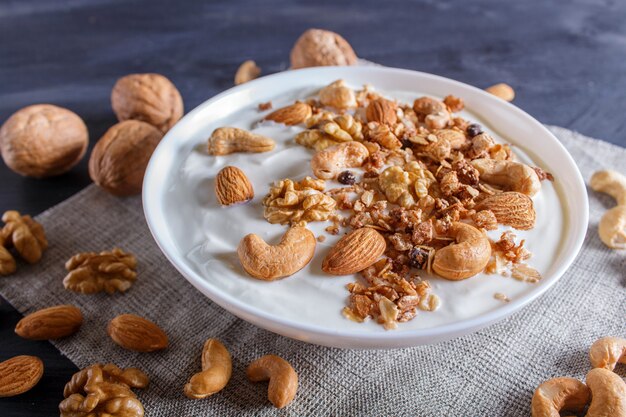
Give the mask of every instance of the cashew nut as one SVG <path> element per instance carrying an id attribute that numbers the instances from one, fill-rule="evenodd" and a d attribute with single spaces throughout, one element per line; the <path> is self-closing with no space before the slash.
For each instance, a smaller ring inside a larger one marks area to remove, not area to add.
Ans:
<path id="1" fill-rule="evenodd" d="M 626 249 L 626 177 L 617 171 L 607 170 L 595 172 L 592 177 L 590 183 L 591 188 L 596 191 L 606 193 L 613 197 L 617 202 L 617 206 L 607 211 L 601 218 L 598 228 L 599 235 L 601 239 L 608 247 L 616 249 Z"/>
<path id="2" fill-rule="evenodd" d="M 368 149 L 361 143 L 355 141 L 351 141 L 326 148 L 316 153 L 311 160 L 311 165 L 313 173 L 319 178 L 324 179 L 334 179 L 340 173 L 347 168 L 360 167 L 369 155 Z"/>
<path id="3" fill-rule="evenodd" d="M 266 355 L 251 363 L 248 367 L 246 372 L 249 380 L 253 382 L 257 382 L 264 381 L 269 379 L 268 398 L 276 408 L 282 408 L 288 405 L 295 397 L 298 386 L 298 375 L 290 364 L 283 359 L 275 355 Z"/>
<path id="4" fill-rule="evenodd" d="M 472 161 L 472 165 L 479 171 L 481 180 L 489 184 L 503 187 L 508 191 L 516 191 L 532 197 L 541 189 L 541 183 L 539 178 L 534 169 L 527 165 L 522 163 L 506 160 L 482 159 L 477 159 Z"/>
<path id="5" fill-rule="evenodd" d="M 225 155 L 237 152 L 251 152 L 255 153 L 266 152 L 273 150 L 275 146 L 274 140 L 270 138 L 241 129 L 233 127 L 223 127 L 215 129 L 208 141 L 208 153 L 211 155 Z"/>
<path id="6" fill-rule="evenodd" d="M 225 346 L 217 339 L 210 338 L 205 342 L 202 353 L 202 371 L 192 376 L 189 382 L 184 386 L 184 392 L 187 397 L 193 399 L 201 399 L 212 395 L 220 391 L 227 385 L 232 373 L 232 366 L 231 357 Z"/>
<path id="7" fill-rule="evenodd" d="M 586 383 L 591 392 L 592 400 L 585 417 L 626 417 L 626 382 L 618 375 L 606 369 L 600 368 L 596 368 L 588 372 L 586 378 Z"/>
<path id="8" fill-rule="evenodd" d="M 314 234 L 306 228 L 301 226 L 297 226 L 289 229 L 282 237 L 278 245 L 274 246 L 268 245 L 262 238 L 255 234 L 249 234 L 242 239 L 238 247 L 237 252 L 241 263 L 246 272 L 255 278 L 268 281 L 292 275 L 306 266 L 312 258 L 315 250 L 316 242 Z"/>
<path id="9" fill-rule="evenodd" d="M 619 172 L 612 170 L 602 170 L 594 173 L 590 181 L 590 186 L 594 191 L 608 194 L 616 200 L 618 206 L 626 205 L 626 176 L 625 176 Z"/>
<path id="10" fill-rule="evenodd" d="M 626 339 L 615 337 L 604 337 L 593 343 L 589 352 L 590 361 L 593 368 L 603 368 L 612 371 L 615 367 L 617 363 L 626 363 Z"/>
<path id="11" fill-rule="evenodd" d="M 567 377 L 558 377 L 544 382 L 537 387 L 532 398 L 531 407 L 532 417 L 559 417 L 561 410 L 578 412 L 583 410 L 588 403 L 590 398 L 590 390 L 585 384 L 576 379 Z"/>
<path id="12" fill-rule="evenodd" d="M 456 222 L 451 225 L 448 235 L 456 240 L 451 244 L 436 251 L 432 267 L 434 272 L 446 279 L 453 280 L 460 280 L 468 278 L 477 274 L 483 270 L 489 261 L 491 254 L 491 245 L 486 235 L 478 229 L 468 224 Z"/>
<path id="13" fill-rule="evenodd" d="M 609 248 L 616 249 L 626 249 L 626 206 L 616 206 L 606 212 L 602 217 L 599 223 L 598 228 L 599 237 Z"/>

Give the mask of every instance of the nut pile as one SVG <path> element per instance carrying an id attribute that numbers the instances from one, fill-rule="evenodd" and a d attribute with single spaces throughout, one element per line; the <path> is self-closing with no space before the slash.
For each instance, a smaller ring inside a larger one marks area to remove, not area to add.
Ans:
<path id="1" fill-rule="evenodd" d="M 531 254 L 511 231 L 505 231 L 498 240 L 491 240 L 485 232 L 502 225 L 521 230 L 533 229 L 536 219 L 533 198 L 541 189 L 541 180 L 554 180 L 549 173 L 517 161 L 509 145 L 497 143 L 482 127 L 456 115 L 465 108 L 462 98 L 447 96 L 441 101 L 431 97 L 419 97 L 407 104 L 384 97 L 369 86 L 355 91 L 341 79 L 322 88 L 316 96 L 305 98 L 267 114 L 261 121 L 300 127 L 294 137 L 296 144 L 312 149 L 311 170 L 314 177 L 277 179 L 263 200 L 264 216 L 268 222 L 302 228 L 311 222 L 331 222 L 326 231 L 331 234 L 348 233 L 328 252 L 321 269 L 330 275 L 347 275 L 360 272 L 363 280 L 349 285 L 349 304 L 342 312 L 350 319 L 361 322 L 371 317 L 388 329 L 414 318 L 419 310 L 434 311 L 442 302 L 421 277 L 422 271 L 450 280 L 467 279 L 481 272 L 503 274 L 531 284 L 540 280 L 540 273 L 526 263 Z M 316 246 L 312 236 L 299 242 L 309 246 L 300 249 L 304 255 L 296 259 L 290 254 L 291 245 L 269 246 L 256 235 L 248 235 L 240 244 L 238 254 L 244 268 L 251 276 L 265 280 L 286 277 L 305 266 Z M 272 140 L 238 128 L 222 127 L 215 130 L 209 140 L 209 153 L 215 155 L 273 150 Z M 233 190 L 218 180 L 216 196 L 245 194 L 245 190 Z M 249 181 L 240 169 L 241 185 Z"/>

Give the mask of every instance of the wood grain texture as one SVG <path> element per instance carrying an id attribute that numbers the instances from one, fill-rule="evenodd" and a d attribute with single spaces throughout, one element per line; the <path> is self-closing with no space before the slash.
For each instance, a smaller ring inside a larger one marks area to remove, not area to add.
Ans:
<path id="1" fill-rule="evenodd" d="M 402 67 L 438 74 L 481 87 L 505 81 L 516 89 L 516 104 L 543 122 L 567 127 L 626 147 L 626 59 L 626 3 L 613 0 L 575 0 L 570 2 L 474 0 L 385 1 L 363 0 L 306 2 L 235 0 L 218 2 L 145 0 L 96 0 L 88 2 L 76 0 L 3 0 L 0 9 L 0 123 L 19 108 L 35 103 L 46 102 L 66 107 L 83 117 L 89 128 L 91 146 L 116 121 L 109 102 L 110 90 L 118 78 L 132 72 L 159 72 L 171 79 L 182 93 L 187 111 L 231 85 L 238 66 L 247 59 L 254 59 L 266 75 L 289 67 L 289 50 L 297 38 L 308 27 L 326 28 L 341 33 L 353 46 L 359 56 L 389 66 Z M 0 401 L 0 415 L 7 417 L 21 415 L 56 415 L 63 386 L 76 368 L 47 342 L 23 341 L 13 334 L 13 327 L 21 316 L 6 303 L 0 304 L 0 360 L 19 354 L 34 354 L 43 358 L 47 371 L 39 384 L 29 393 Z M 86 159 L 62 177 L 40 180 L 19 177 L 0 163 L 0 210 L 15 209 L 34 215 L 61 201 L 89 184 Z"/>

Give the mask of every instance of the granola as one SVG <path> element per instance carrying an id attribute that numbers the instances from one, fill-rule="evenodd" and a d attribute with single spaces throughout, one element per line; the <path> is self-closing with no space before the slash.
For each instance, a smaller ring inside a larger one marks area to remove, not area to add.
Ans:
<path id="1" fill-rule="evenodd" d="M 552 176 L 540 168 L 529 167 L 514 161 L 510 145 L 497 143 L 482 127 L 455 114 L 466 108 L 462 98 L 450 95 L 441 101 L 431 97 L 419 97 L 410 105 L 384 97 L 368 85 L 356 92 L 339 79 L 321 90 L 318 96 L 303 100 L 311 109 L 310 116 L 300 124 L 305 128 L 295 135 L 295 143 L 318 152 L 335 145 L 355 141 L 363 144 L 369 154 L 361 166 L 350 166 L 351 171 L 339 170 L 324 178 L 336 186 L 327 190 L 325 180 L 308 177 L 301 180 L 286 178 L 273 184 L 263 201 L 265 218 L 271 223 L 303 225 L 309 222 L 329 222 L 325 229 L 330 236 L 365 227 L 374 228 L 384 236 L 388 246 L 381 259 L 361 272 L 361 280 L 348 284 L 349 302 L 342 312 L 349 320 L 361 322 L 370 318 L 390 329 L 417 316 L 419 311 L 433 312 L 443 303 L 421 274 L 433 274 L 433 265 L 441 267 L 434 261 L 440 251 L 460 244 L 459 223 L 473 226 L 473 236 L 484 239 L 485 263 L 458 279 L 463 279 L 477 272 L 496 273 L 531 283 L 541 279 L 540 273 L 526 263 L 531 254 L 509 229 L 496 240 L 488 239 L 484 234 L 506 224 L 497 215 L 506 211 L 506 207 L 492 208 L 493 202 L 522 201 L 518 199 L 492 197 L 502 193 L 523 192 L 532 197 L 544 179 L 553 180 Z M 532 202 L 516 209 L 515 214 L 534 219 Z M 500 170 L 489 175 L 484 170 L 492 168 Z M 481 205 L 488 198 L 489 206 Z M 504 301 L 509 298 L 497 296 Z"/>

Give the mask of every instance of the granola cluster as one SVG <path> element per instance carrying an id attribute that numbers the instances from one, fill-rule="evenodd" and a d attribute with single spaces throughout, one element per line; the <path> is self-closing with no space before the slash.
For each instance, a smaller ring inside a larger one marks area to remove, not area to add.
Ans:
<path id="1" fill-rule="evenodd" d="M 465 108 L 463 99 L 449 95 L 442 101 L 429 97 L 421 97 L 409 104 L 386 99 L 369 85 L 355 92 L 340 80 L 320 90 L 319 95 L 306 101 L 311 109 L 310 115 L 302 124 L 305 129 L 296 135 L 295 142 L 318 152 L 351 141 L 357 141 L 367 148 L 369 155 L 357 171 L 343 171 L 334 178 L 339 186 L 326 190 L 324 181 L 307 178 L 299 182 L 286 178 L 273 185 L 264 201 L 266 219 L 272 223 L 305 224 L 312 221 L 332 221 L 325 231 L 331 234 L 367 227 L 374 228 L 385 237 L 387 248 L 383 258 L 361 272 L 363 281 L 349 284 L 349 303 L 342 313 L 358 323 L 370 317 L 390 329 L 415 317 L 418 310 L 433 311 L 440 305 L 439 298 L 431 292 L 430 284 L 419 276 L 421 270 L 432 273 L 433 260 L 440 249 L 459 243 L 450 231 L 453 223 L 462 222 L 484 231 L 497 229 L 499 224 L 509 224 L 491 210 L 480 205 L 485 198 L 506 192 L 522 192 L 532 197 L 526 183 L 554 179 L 548 172 L 516 162 L 510 145 L 498 143 L 478 125 L 456 115 Z M 531 255 L 511 232 L 505 232 L 498 242 L 491 241 L 491 257 L 483 272 L 507 275 L 528 282 L 536 282 L 542 277 L 525 262 Z M 533 225 L 535 217 L 532 201 L 525 207 L 511 207 L 516 216 L 528 216 L 528 224 Z M 494 201 L 506 204 L 520 199 L 502 198 Z M 508 207 L 498 207 L 497 214 L 507 213 Z M 526 184 L 521 189 L 515 181 Z M 484 160 L 502 162 L 495 164 Z"/>

